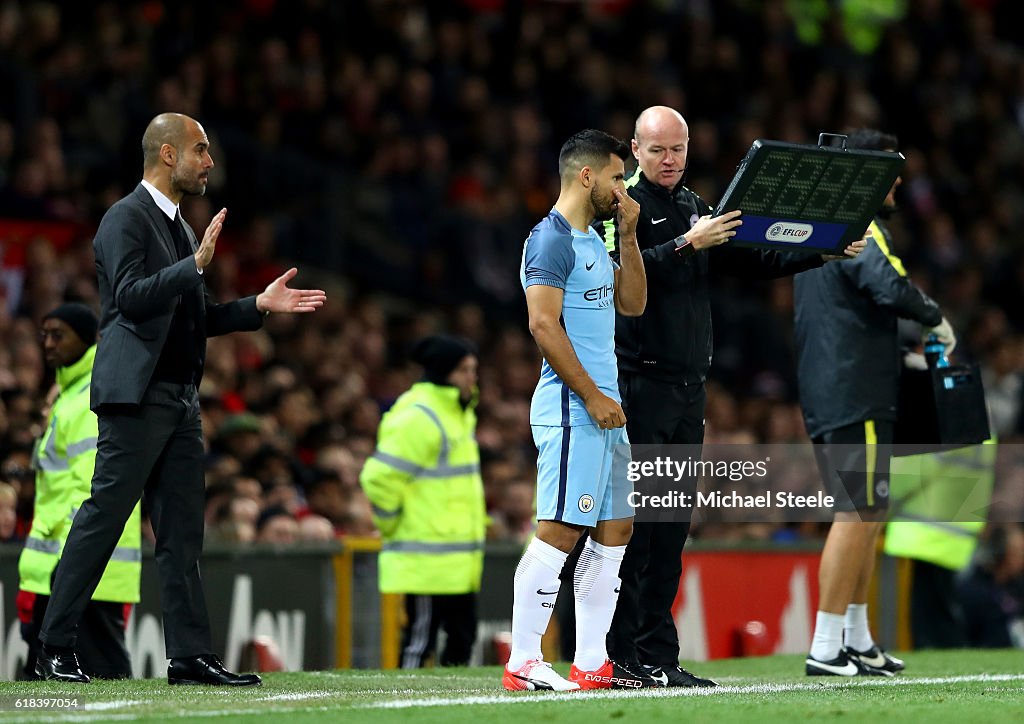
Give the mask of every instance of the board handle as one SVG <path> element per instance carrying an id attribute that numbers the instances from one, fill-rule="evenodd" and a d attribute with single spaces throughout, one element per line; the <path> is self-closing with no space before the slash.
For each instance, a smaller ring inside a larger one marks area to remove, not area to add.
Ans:
<path id="1" fill-rule="evenodd" d="M 825 147 L 824 142 L 826 138 L 836 138 L 841 139 L 841 143 L 840 147 L 843 151 L 847 149 L 847 142 L 848 136 L 843 134 L 825 133 L 820 133 L 818 139 L 818 147 Z"/>

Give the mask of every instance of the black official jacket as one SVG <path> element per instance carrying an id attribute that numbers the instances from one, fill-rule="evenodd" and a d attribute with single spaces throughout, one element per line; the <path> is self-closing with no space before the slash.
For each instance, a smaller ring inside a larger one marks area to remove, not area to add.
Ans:
<path id="1" fill-rule="evenodd" d="M 693 384 L 704 382 L 711 362 L 713 344 L 710 305 L 710 276 L 720 274 L 753 279 L 768 279 L 785 276 L 820 266 L 823 262 L 819 255 L 809 256 L 733 247 L 729 243 L 697 252 L 688 247 L 675 251 L 684 242 L 681 238 L 700 217 L 711 213 L 711 208 L 696 194 L 680 183 L 671 191 L 649 181 L 638 168 L 626 183 L 628 194 L 640 204 L 637 237 L 647 274 L 648 298 L 645 313 L 638 317 L 616 316 L 616 352 L 620 369 L 668 382 Z M 615 220 L 610 220 L 594 226 L 604 236 L 607 250 L 618 260 L 618 236 Z"/>
<path id="2" fill-rule="evenodd" d="M 917 321 L 928 327 L 938 326 L 942 318 L 939 306 L 910 281 L 899 258 L 891 254 L 889 231 L 876 219 L 869 228 L 869 243 L 856 259 L 828 264 L 821 268 L 799 274 L 795 279 L 795 317 L 800 397 L 809 436 L 816 437 L 837 428 L 871 419 L 896 420 L 901 359 L 896 320 L 901 317 Z"/>

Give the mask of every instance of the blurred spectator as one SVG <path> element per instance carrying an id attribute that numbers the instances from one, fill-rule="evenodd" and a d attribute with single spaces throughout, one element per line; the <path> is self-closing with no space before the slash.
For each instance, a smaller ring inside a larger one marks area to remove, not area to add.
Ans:
<path id="1" fill-rule="evenodd" d="M 1021 336 L 1007 335 L 993 340 L 984 360 L 982 376 L 992 431 L 999 439 L 1004 440 L 1022 432 L 1022 405 L 1024 405 L 1024 347 Z"/>
<path id="2" fill-rule="evenodd" d="M 287 510 L 278 506 L 272 506 L 263 510 L 258 519 L 256 526 L 256 542 L 283 545 L 293 544 L 298 540 L 299 528 L 297 521 Z"/>
<path id="3" fill-rule="evenodd" d="M 499 537 L 525 544 L 535 531 L 534 522 L 535 513 L 534 498 L 534 483 L 530 481 L 512 481 L 504 487 L 499 505 L 493 510 L 490 537 Z"/>
<path id="4" fill-rule="evenodd" d="M 18 519 L 17 514 L 17 492 L 10 484 L 0 481 L 0 542 L 16 542 L 18 539 L 16 535 Z"/>
<path id="5" fill-rule="evenodd" d="M 250 413 L 238 413 L 225 418 L 217 432 L 216 443 L 232 456 L 243 464 L 249 463 L 261 448 L 263 443 L 262 432 L 262 424 L 259 417 Z"/>
<path id="6" fill-rule="evenodd" d="M 992 527 L 980 542 L 974 564 L 960 584 L 958 590 L 966 627 L 967 645 L 973 647 L 1004 648 L 1011 647 L 1024 648 L 1024 532 L 1019 523 Z"/>
<path id="7" fill-rule="evenodd" d="M 333 526 L 329 520 L 319 515 L 312 514 L 301 518 L 298 522 L 298 540 L 306 542 L 319 542 L 335 540 L 336 534 Z"/>
<path id="8" fill-rule="evenodd" d="M 321 516 L 331 522 L 337 532 L 342 533 L 347 532 L 350 520 L 350 509 L 349 502 L 352 492 L 345 489 L 339 477 L 335 474 L 325 471 L 316 471 L 306 490 L 306 499 L 308 512 L 315 515 Z"/>

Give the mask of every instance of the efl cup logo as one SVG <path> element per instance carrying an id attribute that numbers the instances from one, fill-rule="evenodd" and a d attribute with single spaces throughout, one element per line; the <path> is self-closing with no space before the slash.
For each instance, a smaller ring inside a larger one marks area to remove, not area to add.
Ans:
<path id="1" fill-rule="evenodd" d="M 765 233 L 766 240 L 777 242 L 796 244 L 801 244 L 807 241 L 812 235 L 814 228 L 811 224 L 792 222 L 776 222 L 769 227 Z"/>
<path id="2" fill-rule="evenodd" d="M 588 513 L 594 508 L 594 500 L 592 496 L 588 494 L 584 494 L 579 498 L 578 505 L 580 511 L 584 513 Z"/>

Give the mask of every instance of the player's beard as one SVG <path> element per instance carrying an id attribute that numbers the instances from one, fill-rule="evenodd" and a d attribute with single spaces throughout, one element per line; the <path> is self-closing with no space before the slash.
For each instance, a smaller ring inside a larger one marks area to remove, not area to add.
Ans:
<path id="1" fill-rule="evenodd" d="M 606 198 L 603 198 L 603 189 L 596 182 L 590 193 L 591 201 L 594 211 L 594 218 L 598 221 L 604 221 L 609 220 L 615 217 L 617 210 L 617 201 L 614 195 L 609 193 Z"/>

